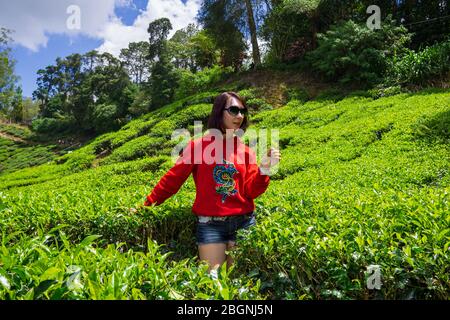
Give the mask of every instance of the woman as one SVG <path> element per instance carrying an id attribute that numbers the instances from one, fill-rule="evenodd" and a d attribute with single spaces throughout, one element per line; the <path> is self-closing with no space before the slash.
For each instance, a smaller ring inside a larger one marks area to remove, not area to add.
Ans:
<path id="1" fill-rule="evenodd" d="M 238 230 L 248 228 L 256 224 L 254 212 L 255 208 L 253 199 L 265 192 L 269 184 L 269 174 L 271 167 L 279 162 L 281 158 L 279 150 L 271 148 L 258 167 L 254 151 L 240 141 L 236 133 L 245 131 L 248 126 L 248 111 L 244 101 L 235 92 L 225 92 L 216 97 L 208 123 L 209 134 L 190 142 L 184 150 L 173 167 L 163 176 L 150 195 L 147 196 L 144 206 L 159 205 L 177 192 L 192 172 L 196 187 L 196 197 L 192 210 L 197 216 L 197 227 L 196 234 L 200 260 L 208 261 L 209 271 L 215 270 L 227 260 L 227 268 L 232 264 L 232 259 L 225 254 L 236 245 L 236 235 Z"/>

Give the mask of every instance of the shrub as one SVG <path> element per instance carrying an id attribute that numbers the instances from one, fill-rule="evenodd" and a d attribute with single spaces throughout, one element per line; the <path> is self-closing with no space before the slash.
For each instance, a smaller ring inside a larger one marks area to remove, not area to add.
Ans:
<path id="1" fill-rule="evenodd" d="M 402 93 L 402 89 L 401 87 L 397 85 L 398 86 L 394 86 L 375 88 L 367 91 L 368 96 L 373 98 L 375 99 L 396 95 Z"/>
<path id="2" fill-rule="evenodd" d="M 231 67 L 223 68 L 217 65 L 210 68 L 206 68 L 203 70 L 196 73 L 192 73 L 191 71 L 185 70 L 180 71 L 180 76 L 179 85 L 176 91 L 175 96 L 177 100 L 190 95 L 206 90 L 214 84 L 220 81 L 227 79 L 232 72 L 233 71 Z"/>
<path id="3" fill-rule="evenodd" d="M 71 119 L 65 118 L 56 119 L 54 118 L 39 118 L 32 121 L 32 130 L 39 133 L 57 133 L 65 131 L 73 126 L 73 122 Z"/>
<path id="4" fill-rule="evenodd" d="M 255 88 L 247 88 L 249 89 L 244 89 L 239 91 L 238 93 L 241 98 L 247 101 L 250 99 L 256 98 L 258 94 L 257 93 Z"/>
<path id="5" fill-rule="evenodd" d="M 382 29 L 373 31 L 369 29 L 364 25 L 360 25 L 350 20 L 342 24 L 333 27 L 324 34 L 318 34 L 319 43 L 318 48 L 307 55 L 312 67 L 323 74 L 331 80 L 337 80 L 343 83 L 359 82 L 364 85 L 370 85 L 381 82 L 388 65 L 387 59 L 404 50 L 404 45 L 410 40 L 410 36 L 404 27 L 397 27 L 391 22 L 387 21 L 383 23 Z"/>
<path id="6" fill-rule="evenodd" d="M 255 98 L 251 99 L 248 99 L 246 103 L 250 110 L 259 110 L 257 111 L 269 110 L 273 109 L 273 106 L 267 103 L 264 99 L 260 98 Z"/>
<path id="7" fill-rule="evenodd" d="M 131 105 L 128 109 L 128 112 L 134 116 L 140 116 L 144 114 L 149 111 L 151 103 L 151 98 L 145 90 L 140 90 L 138 94 L 136 94 L 136 96 Z"/>
<path id="8" fill-rule="evenodd" d="M 427 47 L 421 51 L 415 52 L 410 50 L 404 55 L 399 57 L 395 56 L 392 60 L 390 66 L 389 75 L 386 82 L 403 85 L 413 84 L 416 85 L 423 85 L 430 81 L 445 77 L 450 70 L 450 40 L 447 41 Z"/>
<path id="9" fill-rule="evenodd" d="M 115 120 L 118 110 L 116 105 L 112 104 L 100 104 L 95 107 L 93 114 L 93 121 L 96 132 L 104 132 L 112 130 L 118 129 L 118 125 Z"/>
<path id="10" fill-rule="evenodd" d="M 293 100 L 298 100 L 304 102 L 308 101 L 310 99 L 309 94 L 305 89 L 301 88 L 291 88 L 286 91 L 287 95 L 288 101 Z"/>

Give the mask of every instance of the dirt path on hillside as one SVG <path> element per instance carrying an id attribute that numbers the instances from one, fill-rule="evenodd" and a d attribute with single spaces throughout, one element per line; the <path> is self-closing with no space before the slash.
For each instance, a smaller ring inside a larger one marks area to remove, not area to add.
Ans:
<path id="1" fill-rule="evenodd" d="M 286 90 L 292 88 L 303 89 L 307 91 L 310 98 L 314 98 L 320 92 L 326 89 L 328 86 L 320 81 L 313 75 L 295 71 L 275 71 L 259 70 L 245 72 L 237 76 L 232 77 L 224 82 L 224 84 L 229 84 L 238 81 L 246 84 L 250 87 L 260 88 L 262 97 L 276 108 L 283 106 L 287 101 Z"/>
<path id="2" fill-rule="evenodd" d="M 29 142 L 20 138 L 9 134 L 4 132 L 0 131 L 0 137 L 9 140 L 13 140 L 11 141 L 27 144 L 29 144 Z"/>

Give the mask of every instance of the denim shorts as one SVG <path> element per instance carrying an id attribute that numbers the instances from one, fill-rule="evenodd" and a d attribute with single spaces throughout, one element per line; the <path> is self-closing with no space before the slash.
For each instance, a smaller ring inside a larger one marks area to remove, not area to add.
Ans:
<path id="1" fill-rule="evenodd" d="M 227 217 L 227 219 L 223 221 L 217 221 L 211 220 L 207 222 L 197 222 L 196 235 L 197 241 L 197 245 L 216 243 L 227 243 L 230 241 L 237 242 L 237 231 L 241 229 L 247 229 L 256 224 L 256 217 L 253 211 L 252 213 L 243 215 L 233 216 Z"/>

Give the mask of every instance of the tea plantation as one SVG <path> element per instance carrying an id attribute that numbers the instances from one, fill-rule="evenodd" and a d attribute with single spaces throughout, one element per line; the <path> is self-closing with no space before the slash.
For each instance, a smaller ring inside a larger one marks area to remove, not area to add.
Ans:
<path id="1" fill-rule="evenodd" d="M 170 139 L 173 129 L 182 128 L 193 129 L 194 120 L 206 121 L 216 92 L 208 92 L 181 100 L 130 122 L 120 130 L 100 136 L 85 146 L 45 164 L 2 173 L 0 179 L 0 299 L 450 299 L 450 94 L 448 90 L 433 89 L 378 98 L 369 92 L 359 92 L 343 97 L 323 94 L 308 102 L 292 99 L 280 108 L 265 107 L 251 112 L 251 128 L 280 129 L 280 147 L 283 159 L 266 193 L 256 200 L 258 225 L 244 234 L 237 250 L 232 252 L 237 264 L 229 272 L 222 268 L 217 280 L 205 274 L 207 266 L 198 262 L 194 233 L 195 220 L 191 208 L 195 195 L 194 181 L 190 177 L 177 194 L 161 205 L 131 215 L 128 209 L 142 202 L 162 176 L 171 166 L 170 154 L 175 143 Z M 380 268 L 381 288 L 375 289 L 368 286 L 369 266 Z M 1 163 L 7 163 L 16 156 L 9 154 Z M 254 98 L 250 89 L 243 94 Z"/>

